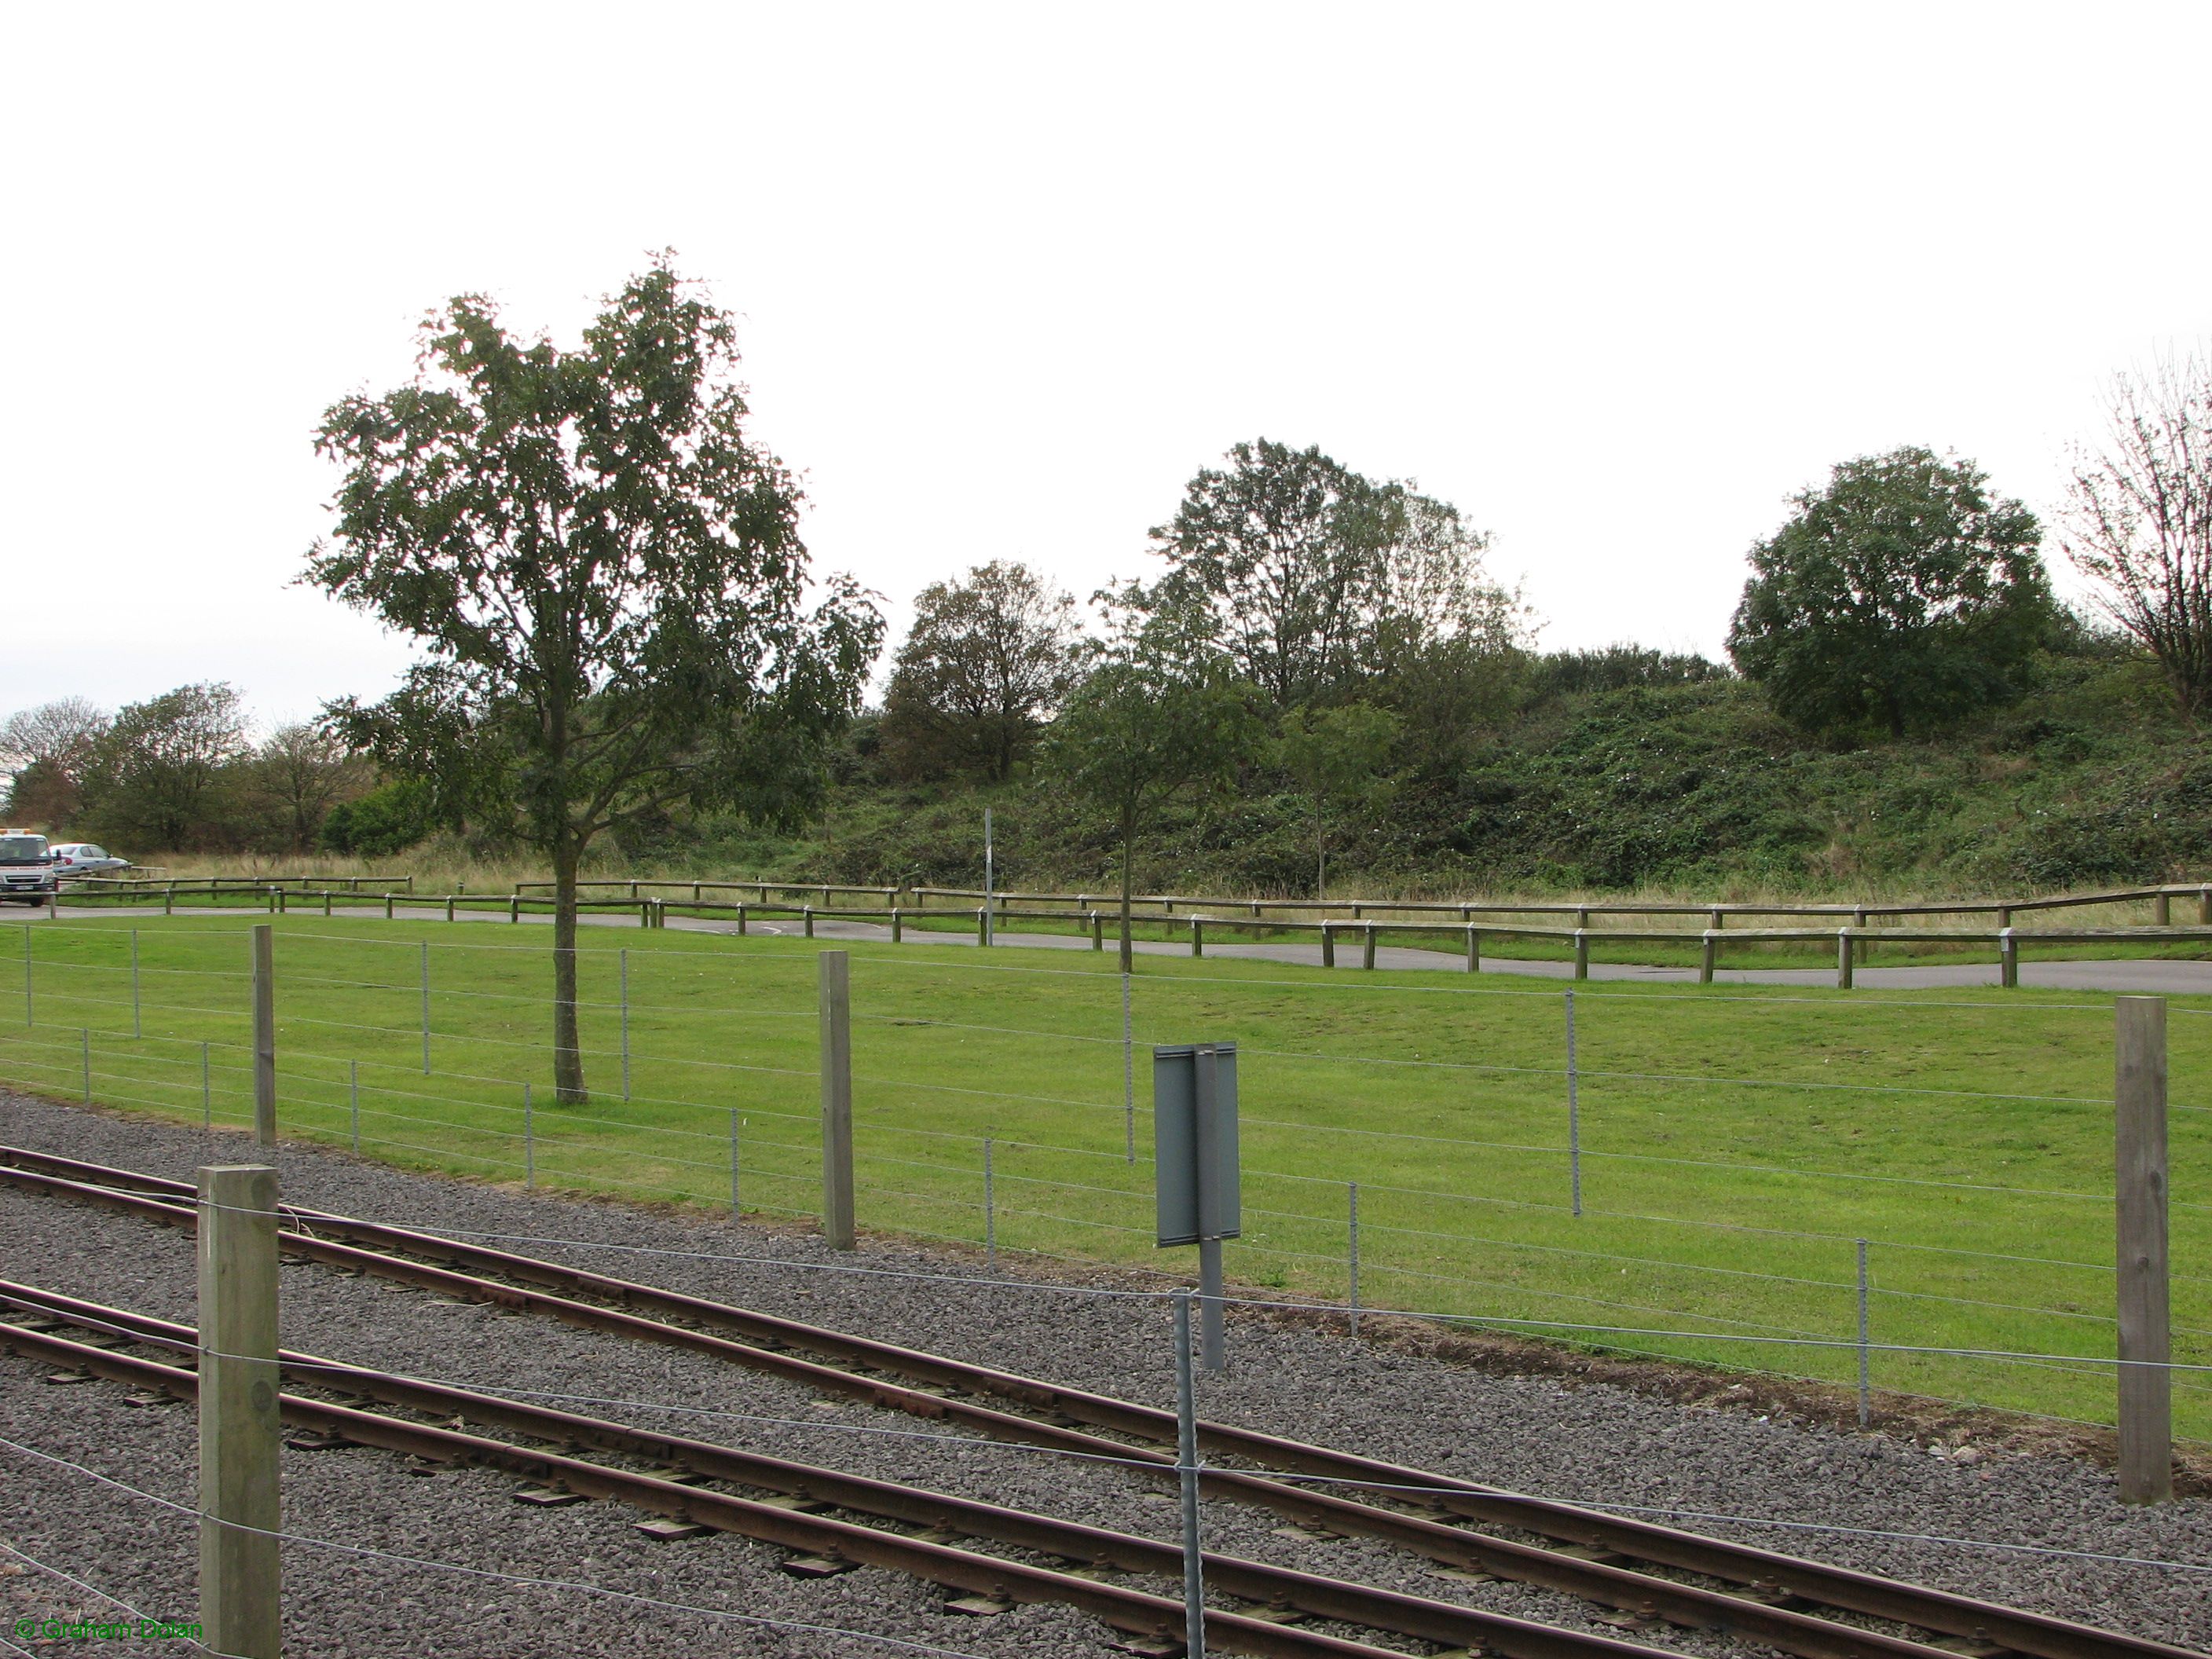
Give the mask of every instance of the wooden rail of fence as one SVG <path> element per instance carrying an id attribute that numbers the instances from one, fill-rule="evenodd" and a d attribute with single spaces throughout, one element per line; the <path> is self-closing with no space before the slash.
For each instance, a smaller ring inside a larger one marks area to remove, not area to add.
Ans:
<path id="1" fill-rule="evenodd" d="M 624 889 L 632 899 L 654 896 L 642 890 L 672 889 L 690 890 L 694 902 L 702 902 L 706 892 L 755 892 L 759 904 L 769 903 L 769 895 L 819 894 L 825 907 L 833 896 L 841 894 L 882 896 L 887 907 L 896 904 L 904 890 L 896 886 L 748 881 L 666 880 L 644 878 L 579 880 L 578 890 L 602 888 Z M 556 884 L 550 881 L 517 881 L 514 891 L 524 895 L 552 891 Z"/>
<path id="2" fill-rule="evenodd" d="M 243 890 L 258 890 L 273 886 L 302 889 L 330 887 L 356 890 L 366 887 L 380 892 L 386 890 L 412 892 L 415 878 L 411 874 L 385 876 L 295 876 L 170 878 L 140 874 L 125 877 L 89 875 L 70 878 L 76 888 L 141 888 L 187 891 Z"/>
<path id="3" fill-rule="evenodd" d="M 1343 910 L 1357 921 L 1367 912 L 1453 915 L 1463 923 L 1480 916 L 1571 915 L 1583 927 L 1596 916 L 1705 916 L 1710 927 L 1722 927 L 1733 917 L 1833 916 L 1863 927 L 1879 919 L 1926 915 L 1992 915 L 2002 927 L 2017 914 L 2150 901 L 2158 908 L 2160 926 L 2168 925 L 2172 899 L 2194 900 L 2199 906 L 2199 924 L 2212 926 L 2212 884 L 2190 883 L 2144 886 L 2110 891 L 2016 899 L 1912 903 L 1772 903 L 1590 901 L 1497 902 L 1364 898 L 1329 901 L 1301 898 L 1242 899 L 1176 895 L 1133 896 L 1132 905 L 1158 907 L 1164 915 L 1176 910 L 1243 911 L 1256 918 L 1268 912 Z M 1085 893 L 1026 893 L 1009 891 L 988 896 L 1000 912 L 1020 915 L 1012 907 L 1031 903 L 1118 904 L 1118 896 Z M 918 886 L 902 890 L 920 906 L 930 897 L 984 902 L 982 890 Z"/>
<path id="4" fill-rule="evenodd" d="M 1377 950 L 1388 941 L 1449 938 L 1468 973 L 1480 972 L 1484 938 L 1547 940 L 1571 946 L 1574 978 L 1589 977 L 1591 944 L 1699 942 L 1699 983 L 1712 983 L 1722 945 L 1834 943 L 1838 988 L 1850 988 L 1856 969 L 1878 945 L 1994 945 L 2003 987 L 2016 987 L 2021 947 L 2084 943 L 2212 943 L 2212 923 L 2178 927 L 2021 929 L 2008 923 L 1995 928 L 1891 928 L 1851 924 L 1829 928 L 1595 929 L 1498 922 L 1258 918 L 1192 913 L 1181 917 L 1144 917 L 1146 927 L 1184 929 L 1192 957 L 1203 957 L 1206 930 L 1318 933 L 1323 967 L 1334 968 L 1339 941 L 1349 937 L 1358 945 L 1362 968 L 1375 969 Z M 892 943 L 902 942 L 907 923 L 966 919 L 964 912 L 889 905 L 882 908 L 641 897 L 578 898 L 580 910 L 628 913 L 635 908 L 641 928 L 664 928 L 670 911 L 732 915 L 742 935 L 755 918 L 790 917 L 801 921 L 804 937 L 813 938 L 819 921 L 887 921 Z M 357 888 L 301 890 L 271 884 L 258 889 L 210 885 L 203 891 L 259 901 L 271 914 L 288 914 L 295 900 L 319 904 L 327 916 L 340 900 L 350 905 L 382 905 L 387 921 L 399 907 L 442 908 L 449 923 L 463 914 L 504 913 L 511 923 L 529 912 L 551 911 L 556 900 L 537 893 L 425 895 L 393 891 L 366 896 Z M 1076 921 L 1088 929 L 1093 951 L 1103 951 L 1119 911 L 1093 908 L 1011 912 L 1012 921 Z M 181 884 L 112 883 L 105 897 L 131 902 L 161 898 L 166 913 L 172 910 Z M 979 945 L 992 942 L 991 919 L 1009 915 L 979 904 L 973 912 Z M 848 888 L 836 890 L 870 893 L 896 890 Z M 723 884 L 754 891 L 759 884 Z"/>

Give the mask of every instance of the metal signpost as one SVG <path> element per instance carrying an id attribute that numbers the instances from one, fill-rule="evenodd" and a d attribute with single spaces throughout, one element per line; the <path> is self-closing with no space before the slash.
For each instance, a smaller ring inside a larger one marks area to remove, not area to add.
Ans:
<path id="1" fill-rule="evenodd" d="M 987 805 L 984 815 L 985 897 L 981 942 L 987 946 L 995 944 L 995 921 L 994 866 L 993 827 L 993 809 Z"/>
<path id="2" fill-rule="evenodd" d="M 1201 1368 L 1210 1371 L 1223 1369 L 1223 1290 L 1221 1242 L 1241 1234 L 1235 1043 L 1157 1046 L 1154 1050 L 1156 1156 L 1157 1243 L 1162 1248 L 1195 1243 L 1200 1249 L 1201 1328 L 1200 1346 Z"/>

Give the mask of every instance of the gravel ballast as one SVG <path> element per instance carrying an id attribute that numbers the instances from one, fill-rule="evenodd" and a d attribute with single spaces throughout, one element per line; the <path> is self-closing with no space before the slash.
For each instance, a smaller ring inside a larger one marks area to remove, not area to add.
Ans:
<path id="1" fill-rule="evenodd" d="M 1988 1449 L 1956 1462 L 1903 1442 L 1668 1401 L 1608 1384 L 1489 1371 L 1243 1315 L 1231 1320 L 1229 1371 L 1200 1381 L 1206 1415 L 1547 1497 L 2199 1564 L 2200 1571 L 1698 1518 L 1690 1528 L 2198 1648 L 2212 1644 L 2212 1504 L 2192 1498 L 2151 1511 L 2118 1505 L 2110 1473 L 2067 1458 Z M 811 1236 L 410 1175 L 316 1146 L 282 1146 L 272 1154 L 287 1200 L 398 1224 L 506 1235 L 506 1248 L 1166 1407 L 1174 1398 L 1165 1307 L 1157 1301 L 1025 1279 L 1016 1259 L 988 1284 L 974 1259 L 875 1241 L 842 1256 Z M 1164 1486 L 1123 1471 L 1005 1447 L 716 1362 L 301 1265 L 283 1272 L 284 1340 L 295 1347 L 472 1387 L 582 1396 L 550 1404 L 1168 1539 L 1177 1523 Z M 1034 1607 L 980 1620 L 945 1613 L 939 1589 L 878 1569 L 799 1581 L 777 1570 L 783 1553 L 729 1536 L 656 1545 L 631 1530 L 637 1514 L 606 1502 L 534 1510 L 511 1501 L 520 1482 L 485 1470 L 410 1475 L 392 1455 L 350 1449 L 284 1455 L 288 1532 L 507 1575 L 580 1581 L 638 1596 L 980 1655 L 1101 1656 L 1111 1635 L 1084 1614 Z M 334 1655 L 892 1654 L 902 1650 L 852 1636 L 745 1625 L 554 1587 L 522 1585 L 295 1544 L 287 1549 L 287 1651 Z M 14 1475 L 0 1501 L 0 1539 L 152 1614 L 192 1617 L 197 1553 L 192 1521 L 76 1474 L 1 1450 Z M 195 1317 L 189 1237 L 108 1211 L 0 1189 L 3 1275 L 188 1323 Z M 6 1437 L 189 1507 L 197 1454 L 188 1407 L 131 1409 L 116 1385 L 52 1386 L 31 1361 L 0 1356 Z M 1280 1516 L 1212 1502 L 1204 1517 L 1208 1547 L 1613 1635 L 1581 1601 L 1522 1586 L 1439 1581 L 1420 1563 L 1374 1542 L 1283 1539 Z M 261 1161 L 248 1139 L 0 1094 L 0 1140 L 180 1179 L 204 1162 Z M 0 1601 L 12 1614 L 97 1608 L 81 1590 L 0 1561 Z M 1630 1638 L 1664 1651 L 1723 1656 L 1754 1649 L 1661 1626 Z M 176 1651 L 175 1644 L 121 1643 L 103 1651 Z"/>

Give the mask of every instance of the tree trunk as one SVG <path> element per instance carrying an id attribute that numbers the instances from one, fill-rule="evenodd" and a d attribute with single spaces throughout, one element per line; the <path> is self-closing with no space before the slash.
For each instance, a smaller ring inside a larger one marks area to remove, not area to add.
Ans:
<path id="1" fill-rule="evenodd" d="M 1321 813 L 1317 811 L 1316 816 L 1316 900 L 1325 902 L 1326 864 L 1326 831 Z"/>
<path id="2" fill-rule="evenodd" d="M 1120 902 L 1119 951 L 1120 971 L 1125 975 L 1133 971 L 1133 950 L 1131 931 L 1133 847 L 1134 832 L 1134 811 L 1125 809 L 1122 814 Z"/>
<path id="3" fill-rule="evenodd" d="M 588 1104 L 581 1061 L 577 1022 L 576 937 L 577 921 L 577 879 L 580 858 L 573 831 L 564 824 L 559 834 L 554 853 L 556 909 L 554 916 L 554 1064 L 556 1101 L 562 1105 Z"/>

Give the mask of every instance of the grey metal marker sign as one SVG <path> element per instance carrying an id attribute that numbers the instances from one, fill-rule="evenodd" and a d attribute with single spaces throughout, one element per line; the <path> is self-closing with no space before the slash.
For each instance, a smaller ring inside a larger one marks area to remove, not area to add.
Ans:
<path id="1" fill-rule="evenodd" d="M 1154 1049 L 1157 1234 L 1160 1247 L 1197 1243 L 1200 1257 L 1200 1364 L 1206 1371 L 1218 1371 L 1224 1365 L 1222 1241 L 1241 1234 L 1241 1206 L 1237 1118 L 1236 1049 L 1234 1043 L 1160 1046 Z"/>
<path id="2" fill-rule="evenodd" d="M 1234 1043 L 1158 1046 L 1154 1050 L 1157 1218 L 1158 1245 L 1164 1247 L 1235 1237 L 1242 1232 L 1237 1109 L 1236 1048 Z"/>

